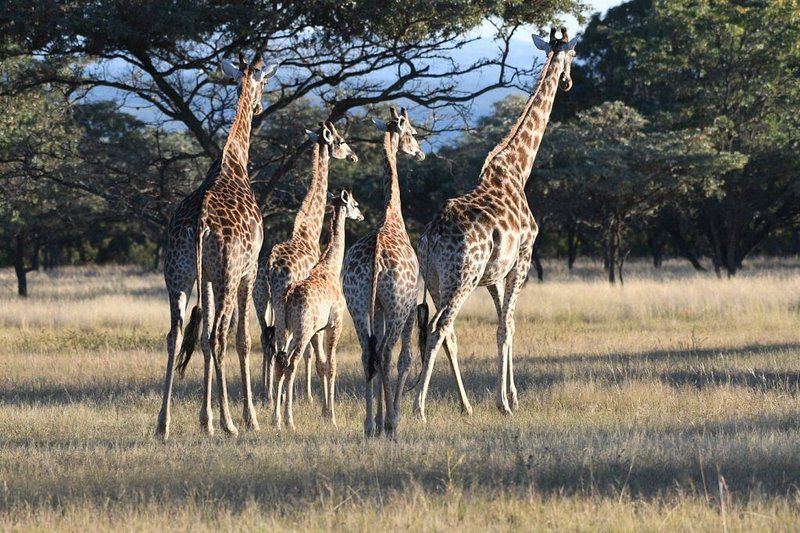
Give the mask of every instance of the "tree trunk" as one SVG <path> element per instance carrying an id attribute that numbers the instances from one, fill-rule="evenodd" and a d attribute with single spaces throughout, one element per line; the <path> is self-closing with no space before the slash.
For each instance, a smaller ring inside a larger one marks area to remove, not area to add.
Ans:
<path id="1" fill-rule="evenodd" d="M 654 268 L 659 269 L 663 266 L 663 251 L 664 243 L 660 236 L 651 231 L 647 232 L 648 245 L 652 258 Z"/>
<path id="2" fill-rule="evenodd" d="M 616 215 L 612 215 L 608 231 L 607 244 L 606 263 L 608 266 L 608 281 L 612 284 L 616 284 L 616 275 L 619 263 L 620 235 L 620 225 L 618 217 Z"/>
<path id="3" fill-rule="evenodd" d="M 722 246 L 716 224 L 712 217 L 709 215 L 708 220 L 709 233 L 711 238 L 713 255 L 712 259 L 715 273 L 717 277 L 721 279 L 722 277 L 721 269 L 723 264 L 723 259 Z"/>
<path id="4" fill-rule="evenodd" d="M 578 243 L 577 232 L 574 224 L 569 224 L 567 230 L 567 264 L 570 271 L 572 270 L 577 256 L 577 251 Z"/>
<path id="5" fill-rule="evenodd" d="M 679 254 L 690 262 L 695 270 L 704 272 L 706 270 L 697 258 L 682 233 L 677 223 L 671 226 L 667 229 Z"/>
<path id="6" fill-rule="evenodd" d="M 733 217 L 728 217 L 728 229 L 726 239 L 726 246 L 725 265 L 728 278 L 734 277 L 737 272 L 737 268 L 738 264 L 736 252 L 737 248 L 737 229 L 735 220 L 732 220 Z"/>
<path id="7" fill-rule="evenodd" d="M 15 236 L 14 251 L 14 268 L 17 278 L 18 292 L 18 296 L 25 299 L 28 295 L 27 282 L 27 274 L 28 270 L 25 266 L 25 246 L 26 248 L 25 238 L 21 233 Z"/>

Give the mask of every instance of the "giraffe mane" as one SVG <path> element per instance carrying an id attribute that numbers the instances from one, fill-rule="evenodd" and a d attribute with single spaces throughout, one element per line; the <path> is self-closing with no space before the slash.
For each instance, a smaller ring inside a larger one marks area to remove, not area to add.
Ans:
<path id="1" fill-rule="evenodd" d="M 509 132 L 488 154 L 481 169 L 481 175 L 487 167 L 498 154 L 505 149 L 518 132 L 520 128 L 527 118 L 532 106 L 535 97 L 540 91 L 544 83 L 546 73 L 551 64 L 555 54 L 551 52 L 548 55 L 541 69 L 539 79 L 533 92 L 527 101 L 525 109 Z"/>

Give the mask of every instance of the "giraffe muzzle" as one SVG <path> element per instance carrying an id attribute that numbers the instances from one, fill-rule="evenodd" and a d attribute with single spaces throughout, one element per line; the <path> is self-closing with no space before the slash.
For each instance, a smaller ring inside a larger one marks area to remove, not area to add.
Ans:
<path id="1" fill-rule="evenodd" d="M 349 162 L 356 163 L 358 162 L 358 156 L 352 153 L 350 154 L 348 154 L 347 158 Z"/>

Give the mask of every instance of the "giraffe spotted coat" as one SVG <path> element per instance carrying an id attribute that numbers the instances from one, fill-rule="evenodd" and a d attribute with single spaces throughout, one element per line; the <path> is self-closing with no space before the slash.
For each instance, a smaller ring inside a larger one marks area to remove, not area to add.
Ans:
<path id="1" fill-rule="evenodd" d="M 454 321 L 462 305 L 477 286 L 486 286 L 493 300 L 498 316 L 497 342 L 498 348 L 497 407 L 503 414 L 510 414 L 518 404 L 517 391 L 514 380 L 512 347 L 515 326 L 513 314 L 518 296 L 529 270 L 533 245 L 539 229 L 529 208 L 524 189 L 531 172 L 535 156 L 548 121 L 558 85 L 564 90 L 571 88 L 570 68 L 574 53 L 575 40 L 569 41 L 564 28 L 559 40 L 553 28 L 549 43 L 534 35 L 536 46 L 548 53 L 539 81 L 522 114 L 510 132 L 487 156 L 477 186 L 464 195 L 447 201 L 422 235 L 418 247 L 420 270 L 437 310 L 425 329 L 427 340 L 423 357 L 422 384 L 414 407 L 421 418 L 425 421 L 425 401 L 437 352 L 442 346 L 449 357 L 464 412 L 471 413 L 458 363 Z"/>
<path id="2" fill-rule="evenodd" d="M 392 120 L 386 123 L 375 121 L 378 128 L 384 131 L 384 217 L 376 229 L 360 239 L 348 250 L 344 264 L 343 290 L 362 350 L 362 363 L 366 380 L 365 396 L 366 410 L 364 429 L 367 436 L 380 434 L 385 428 L 386 434 L 393 434 L 398 423 L 400 403 L 411 359 L 410 348 L 417 294 L 418 261 L 406 230 L 402 214 L 396 159 L 398 150 L 421 161 L 425 156 L 414 137 L 415 131 L 404 108 L 399 113 L 392 107 Z M 390 381 L 392 351 L 398 339 L 402 337 L 397 380 L 393 388 Z M 373 419 L 373 398 L 377 394 L 378 414 Z M 381 378 L 377 383 L 372 380 L 375 365 Z M 383 409 L 384 404 L 386 412 L 384 420 Z"/>

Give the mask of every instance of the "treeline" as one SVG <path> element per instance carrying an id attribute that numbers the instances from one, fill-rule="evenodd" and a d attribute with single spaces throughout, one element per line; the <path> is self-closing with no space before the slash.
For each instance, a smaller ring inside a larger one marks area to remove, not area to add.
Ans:
<path id="1" fill-rule="evenodd" d="M 384 114 L 389 102 L 412 104 L 421 127 L 438 148 L 422 163 L 400 160 L 405 218 L 413 235 L 421 230 L 443 201 L 473 186 L 486 154 L 505 135 L 520 113 L 526 96 L 511 96 L 497 103 L 492 114 L 472 121 L 472 127 L 441 146 L 441 135 L 454 125 L 441 117 L 468 113 L 471 100 L 487 91 L 532 82 L 534 68 L 524 72 L 507 65 L 506 49 L 525 24 L 541 25 L 564 13 L 579 14 L 579 1 L 423 3 L 428 15 L 420 20 L 406 2 L 359 2 L 320 10 L 318 1 L 278 4 L 244 3 L 223 7 L 214 2 L 143 3 L 133 10 L 124 2 L 106 1 L 47 10 L 48 2 L 9 1 L 0 46 L 0 264 L 16 266 L 22 295 L 28 269 L 92 262 L 134 262 L 157 267 L 163 230 L 179 200 L 200 182 L 220 148 L 236 94 L 213 72 L 219 56 L 253 48 L 284 62 L 254 132 L 251 154 L 253 183 L 264 211 L 268 240 L 284 237 L 305 188 L 310 158 L 302 131 L 322 119 L 338 120 L 360 158 L 358 165 L 332 164 L 331 180 L 334 186 L 352 185 L 369 219 L 376 220 L 381 203 L 381 152 L 367 116 Z M 535 255 L 562 258 L 571 266 L 580 254 L 604 258 L 610 282 L 622 278 L 626 256 L 650 256 L 657 268 L 665 257 L 683 257 L 697 268 L 733 276 L 751 253 L 798 254 L 800 175 L 800 5 L 796 2 L 743 2 L 632 0 L 589 20 L 578 46 L 571 92 L 559 94 L 527 191 L 541 230 Z M 500 51 L 465 65 L 443 60 L 471 40 L 469 32 L 489 18 L 496 24 Z M 484 68 L 494 76 L 467 92 L 463 79 Z M 369 75 L 375 71 L 394 72 L 397 79 L 382 82 Z"/>

